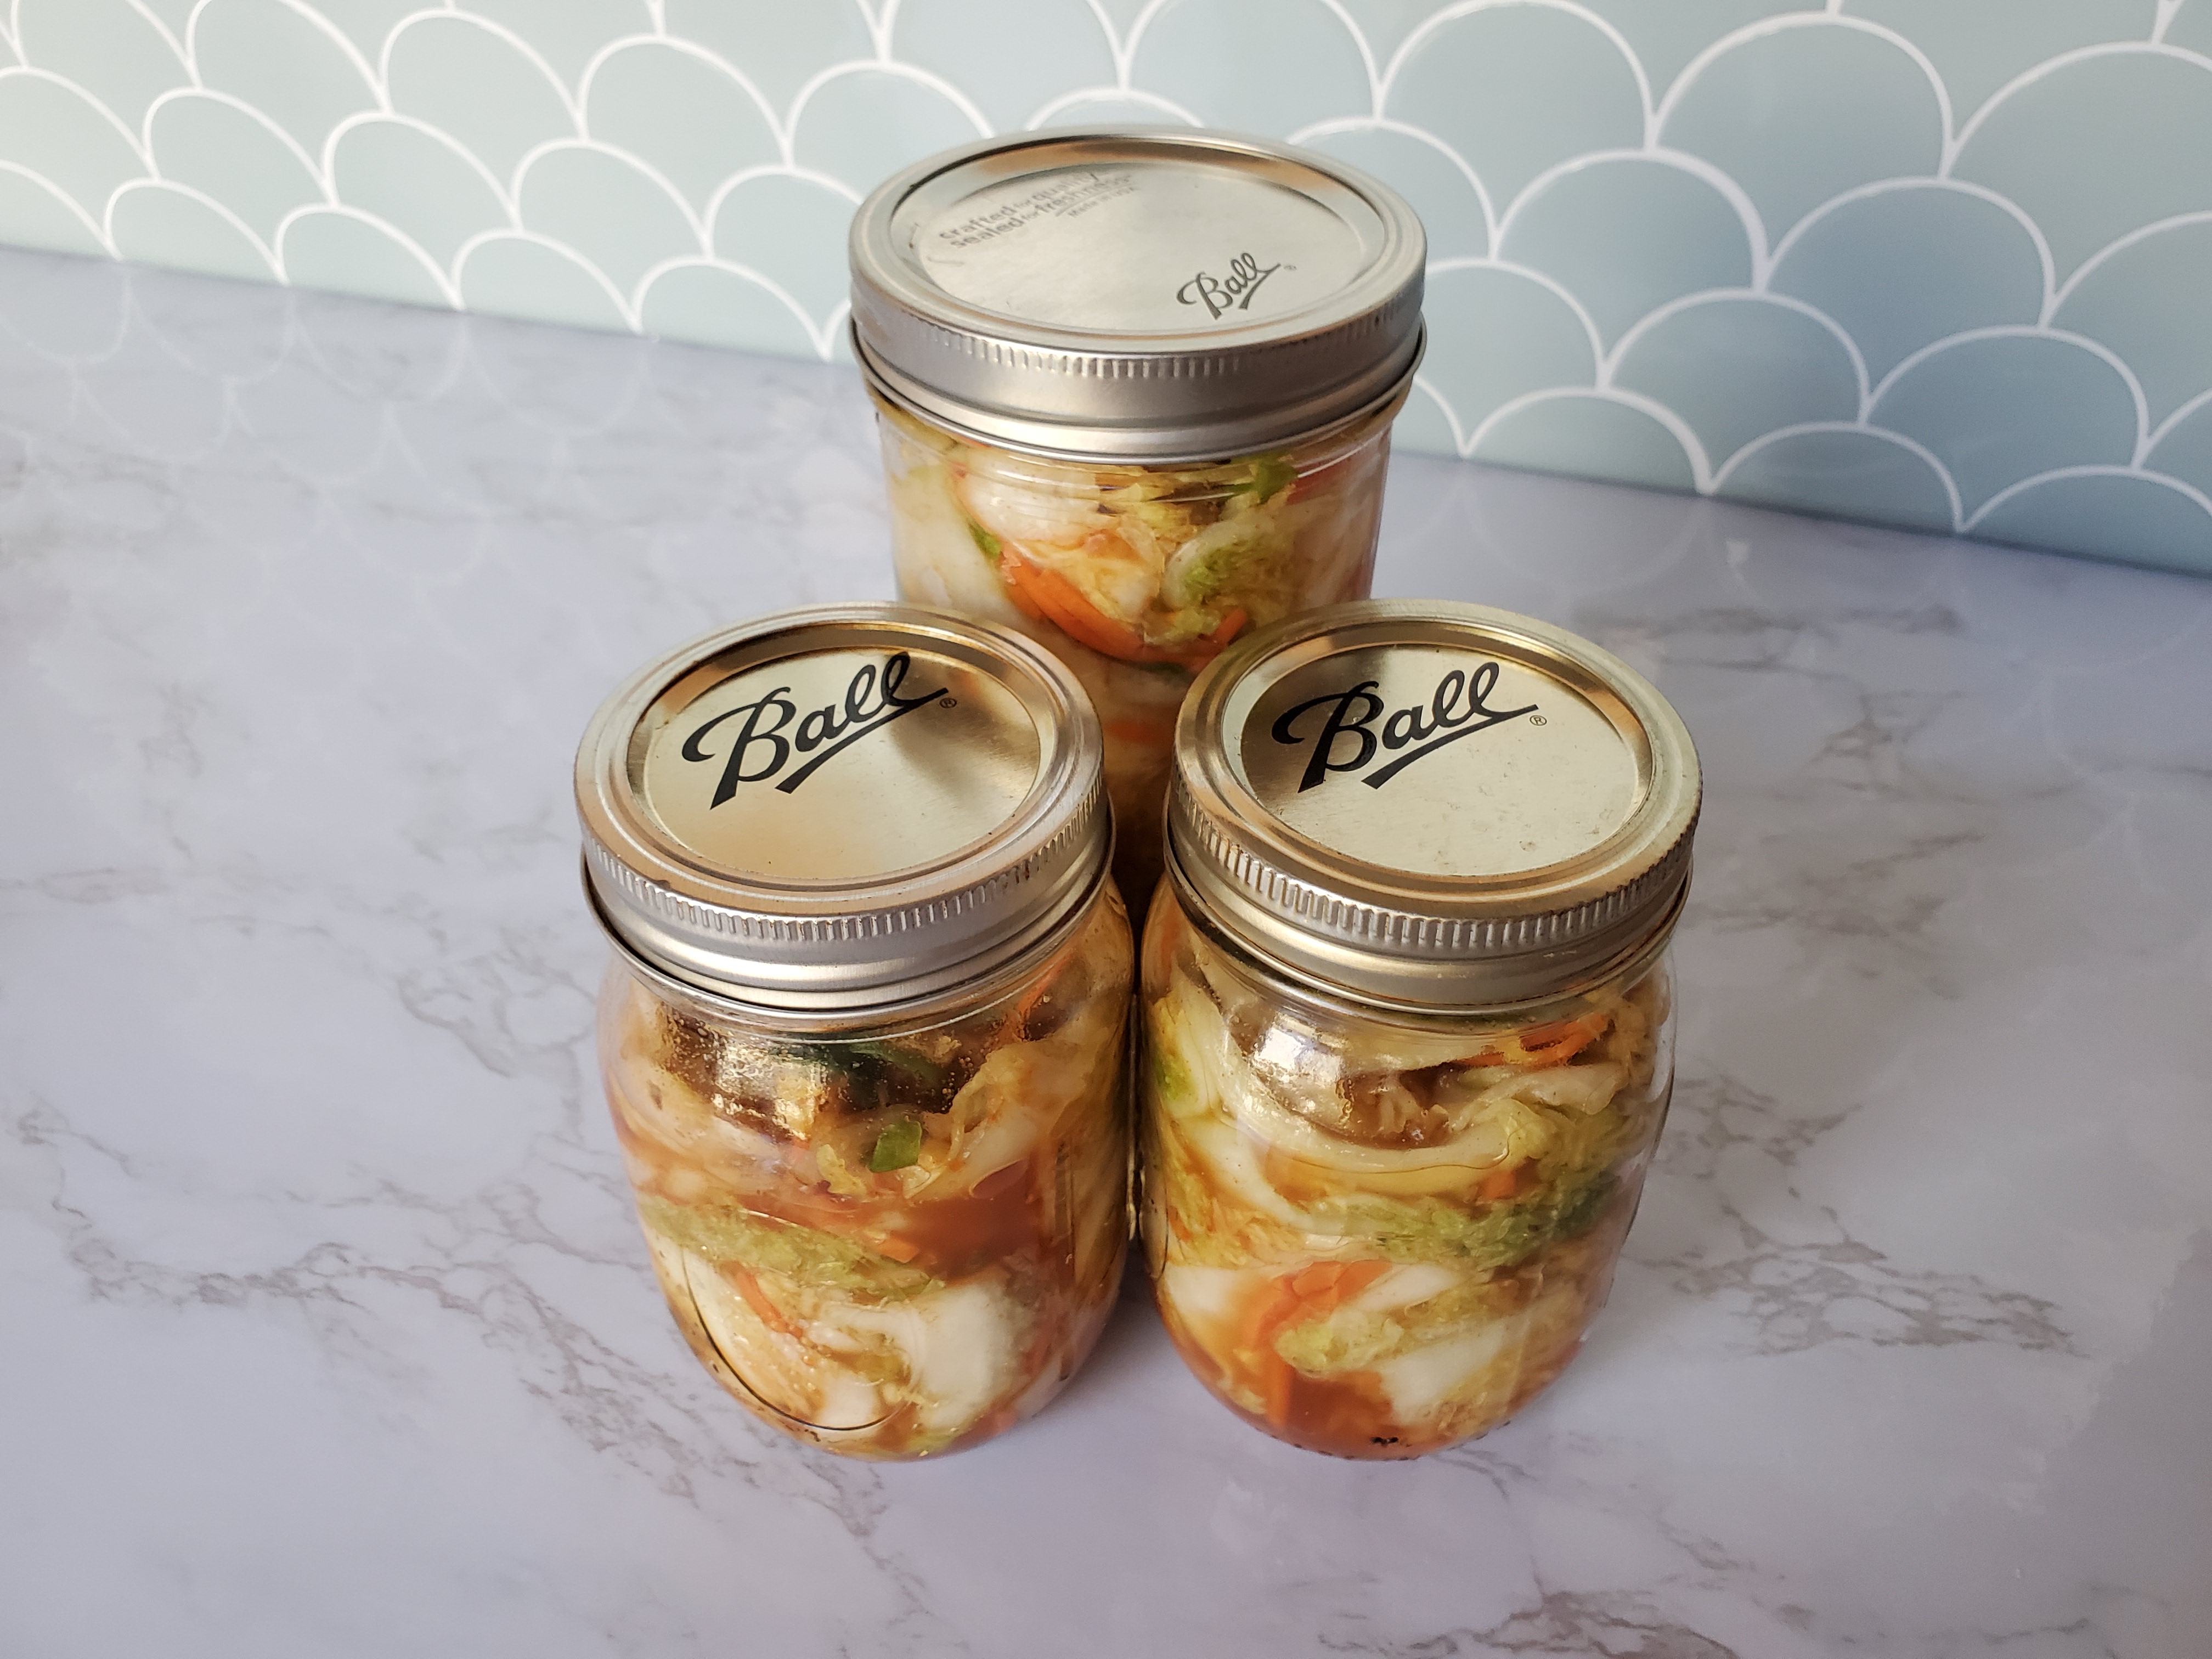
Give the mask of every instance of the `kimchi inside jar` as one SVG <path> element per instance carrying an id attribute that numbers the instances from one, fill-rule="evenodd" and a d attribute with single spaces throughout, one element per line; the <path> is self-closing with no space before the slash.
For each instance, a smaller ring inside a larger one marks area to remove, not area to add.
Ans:
<path id="1" fill-rule="evenodd" d="M 615 948 L 599 1009 L 601 1070 L 654 1270 L 678 1324 L 700 1360 L 748 1410 L 793 1437 L 855 1457 L 915 1459 L 976 1443 L 1041 1408 L 1084 1361 L 1115 1304 L 1129 1229 L 1126 1053 L 1133 964 L 1129 920 L 1108 869 L 1110 837 L 1095 718 L 1065 665 L 1018 635 L 918 607 L 853 605 L 772 617 L 700 640 L 652 665 L 602 707 L 578 754 L 588 893 Z"/>
<path id="2" fill-rule="evenodd" d="M 847 1454 L 915 1458 L 988 1437 L 1044 1405 L 1085 1358 L 1115 1304 L 1127 1235 L 1127 1131 L 1121 1070 L 1131 970 L 1127 916 L 1110 884 L 1100 890 L 1071 939 L 1016 987 L 948 1018 L 801 1036 L 700 1001 L 617 959 L 608 972 L 599 1014 L 605 1087 L 656 1273 L 679 1327 L 699 1358 L 738 1400 L 772 1425 Z"/>
<path id="3" fill-rule="evenodd" d="M 1144 933 L 1141 1126 L 1146 1256 L 1164 1322 L 1192 1371 L 1245 1420 L 1297 1445 L 1355 1458 L 1418 1456 L 1482 1433 L 1516 1412 L 1563 1371 L 1604 1301 L 1664 1117 L 1671 1085 L 1674 1003 L 1666 946 L 1685 896 L 1698 793 L 1694 750 L 1671 708 L 1624 664 L 1561 629 L 1479 607 L 1368 604 L 1288 624 L 1228 654 L 1200 684 L 1184 718 L 1164 882 Z"/>
<path id="4" fill-rule="evenodd" d="M 1366 595 L 1370 585 L 1389 429 L 1420 357 L 1425 234 L 1410 206 L 1381 182 L 1316 152 L 1200 130 L 1132 129 L 1024 132 L 927 158 L 883 184 L 855 214 L 851 240 L 854 349 L 880 413 L 899 593 L 1019 628 L 1063 656 L 1087 687 L 1103 723 L 1123 890 L 1140 902 L 1156 878 L 1176 711 L 1195 672 L 1235 638 L 1280 617 Z"/>
<path id="5" fill-rule="evenodd" d="M 1346 1456 L 1411 1456 L 1457 1443 L 1500 1423 L 1560 1374 L 1605 1298 L 1668 1099 L 1671 999 L 1663 957 L 1633 975 L 1509 1018 L 1431 1022 L 1307 1000 L 1196 931 L 1164 885 L 1146 934 L 1143 1000 L 1150 1061 L 1145 1127 L 1146 1236 L 1162 1317 L 1187 1364 L 1247 1419 L 1294 1443 Z"/>
<path id="6" fill-rule="evenodd" d="M 1079 676 L 1101 718 L 1106 780 L 1117 823 L 1117 872 L 1130 894 L 1148 894 L 1160 870 L 1161 811 L 1171 765 L 1176 714 L 1196 672 L 1242 632 L 1296 613 L 1366 596 L 1371 584 L 1391 423 L 1397 403 L 1300 447 L 1208 465 L 1117 466 L 1048 461 L 953 436 L 879 401 L 879 422 L 890 490 L 895 568 L 902 596 L 1022 629 L 1053 649 Z"/>

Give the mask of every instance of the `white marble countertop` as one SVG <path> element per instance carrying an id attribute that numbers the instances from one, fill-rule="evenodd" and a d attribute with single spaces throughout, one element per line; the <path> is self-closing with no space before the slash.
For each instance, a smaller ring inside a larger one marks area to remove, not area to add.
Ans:
<path id="1" fill-rule="evenodd" d="M 587 1013 L 603 949 L 579 898 L 568 763 L 590 708 L 648 653 L 738 613 L 889 589 L 868 416 L 848 373 L 4 254 L 0 283 L 0 1650 L 12 1656 L 1115 1655 L 2204 1659 L 2212 1628 L 2212 584 L 1425 460 L 1396 468 L 1378 586 L 1518 607 L 1593 635 L 1655 676 L 1690 720 L 1710 779 L 1696 890 L 1683 939 L 1682 1087 L 1613 1300 L 1577 1366 L 1518 1420 L 1469 1447 L 1413 1465 L 1355 1466 L 1296 1452 L 1239 1426 L 1184 1374 L 1139 1294 L 1062 1401 L 990 1447 L 918 1468 L 849 1465 L 757 1429 L 687 1354 L 653 1288 L 589 1064 Z"/>

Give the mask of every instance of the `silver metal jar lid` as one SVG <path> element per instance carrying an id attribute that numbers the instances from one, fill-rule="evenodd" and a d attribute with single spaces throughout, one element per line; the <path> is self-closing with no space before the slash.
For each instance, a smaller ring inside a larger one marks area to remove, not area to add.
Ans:
<path id="1" fill-rule="evenodd" d="M 1269 448 L 1382 407 L 1402 391 L 1420 356 L 1425 234 L 1413 210 L 1389 187 L 1329 158 L 1290 146 L 1204 130 L 1139 127 L 1008 136 L 943 153 L 895 175 L 861 204 L 850 230 L 855 356 L 878 392 L 932 421 L 994 444 L 1036 453 L 1133 462 L 1218 459 Z"/>
<path id="2" fill-rule="evenodd" d="M 599 708 L 577 751 L 575 785 L 589 893 L 614 939 L 652 969 L 694 988 L 754 1005 L 810 1012 L 871 1007 L 928 996 L 1001 966 L 1071 917 L 1102 879 L 1111 844 L 1097 721 L 1078 680 L 1049 653 L 1012 631 L 915 606 L 864 602 L 789 611 L 726 629 L 678 648 L 641 671 Z"/>
<path id="3" fill-rule="evenodd" d="M 1701 792 L 1698 762 L 1684 722 L 1656 689 L 1618 658 L 1568 631 L 1504 611 L 1443 602 L 1364 601 L 1291 617 L 1231 645 L 1200 675 L 1179 716 L 1169 817 L 1170 868 L 1187 899 L 1231 938 L 1299 976 L 1372 1000 L 1426 1010 L 1472 1011 L 1540 1000 L 1615 972 L 1670 930 L 1686 891 Z"/>

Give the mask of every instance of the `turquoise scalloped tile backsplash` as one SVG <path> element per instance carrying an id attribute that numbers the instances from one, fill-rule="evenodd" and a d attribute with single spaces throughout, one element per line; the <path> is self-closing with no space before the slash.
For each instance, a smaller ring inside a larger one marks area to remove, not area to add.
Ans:
<path id="1" fill-rule="evenodd" d="M 1409 195 L 1430 227 L 1431 351 L 1398 436 L 1411 447 L 2212 573 L 2212 0 L 1849 0 L 1815 9 L 1715 0 L 14 0 L 0 26 L 0 240 L 232 275 L 802 356 L 840 355 L 847 217 L 873 182 L 917 155 L 994 131 L 1106 121 L 1197 121 L 1297 139 L 1372 170 Z"/>

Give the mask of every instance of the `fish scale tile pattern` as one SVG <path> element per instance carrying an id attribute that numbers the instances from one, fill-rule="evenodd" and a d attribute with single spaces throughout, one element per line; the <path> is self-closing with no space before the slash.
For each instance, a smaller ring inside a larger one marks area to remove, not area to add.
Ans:
<path id="1" fill-rule="evenodd" d="M 1720 0 L 9 0 L 0 27 L 0 241 L 807 357 L 843 354 L 845 222 L 869 186 L 916 155 L 992 132 L 1112 121 L 1200 122 L 1294 139 L 1371 170 L 1408 195 L 1431 228 L 1430 353 L 1398 437 L 1408 447 L 2212 574 L 2212 0 L 1842 0 L 1816 8 Z"/>

